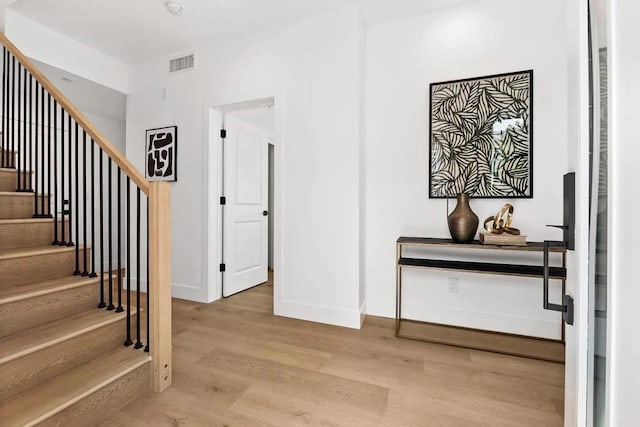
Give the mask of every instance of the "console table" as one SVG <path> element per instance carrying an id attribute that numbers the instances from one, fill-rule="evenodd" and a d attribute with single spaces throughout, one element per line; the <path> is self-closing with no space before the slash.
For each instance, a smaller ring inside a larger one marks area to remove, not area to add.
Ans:
<path id="1" fill-rule="evenodd" d="M 419 268 L 453 270 L 468 272 L 539 278 L 544 282 L 544 308 L 563 312 L 563 318 L 572 317 L 566 322 L 573 324 L 573 300 L 565 295 L 566 279 L 566 257 L 567 247 L 565 242 L 530 242 L 525 246 L 506 246 L 486 245 L 476 240 L 468 244 L 460 244 L 447 239 L 416 237 L 399 237 L 396 243 L 396 304 L 395 333 L 396 337 L 405 338 L 520 356 L 564 363 L 564 322 L 562 323 L 561 340 L 556 340 L 490 331 L 404 319 L 402 315 L 402 271 L 406 268 Z M 532 265 L 505 263 L 495 263 L 427 258 L 405 257 L 403 250 L 410 247 L 427 247 L 440 250 L 451 249 L 467 251 L 481 250 L 498 251 L 521 251 L 542 253 L 542 265 Z M 549 279 L 562 281 L 563 305 L 551 304 L 548 300 L 548 283 Z M 426 336 L 421 336 L 401 333 L 401 326 L 408 323 L 422 326 L 422 333 L 426 332 Z M 550 252 L 561 254 L 561 266 L 549 266 L 548 257 Z"/>

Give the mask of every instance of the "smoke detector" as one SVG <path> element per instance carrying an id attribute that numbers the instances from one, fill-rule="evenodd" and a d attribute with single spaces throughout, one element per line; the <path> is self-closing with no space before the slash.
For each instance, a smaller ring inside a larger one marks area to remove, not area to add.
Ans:
<path id="1" fill-rule="evenodd" d="M 169 13 L 178 16 L 183 14 L 183 7 L 180 3 L 173 1 L 168 1 L 164 4 Z"/>

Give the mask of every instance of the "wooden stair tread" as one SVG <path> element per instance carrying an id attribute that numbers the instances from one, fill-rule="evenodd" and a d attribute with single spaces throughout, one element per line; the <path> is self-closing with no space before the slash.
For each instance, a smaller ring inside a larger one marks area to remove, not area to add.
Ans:
<path id="1" fill-rule="evenodd" d="M 27 192 L 5 191 L 0 191 L 0 197 L 4 196 L 15 197 L 25 197 L 25 198 L 29 197 L 33 198 L 35 193 L 31 192 Z M 37 197 L 47 197 L 50 195 L 43 193 L 39 193 L 38 192 Z"/>
<path id="2" fill-rule="evenodd" d="M 140 349 L 136 350 L 131 347 L 123 347 L 103 357 L 99 357 L 66 372 L 48 381 L 10 398 L 0 406 L 0 418 L 6 426 L 17 426 L 34 425 L 69 407 L 112 382 L 142 366 L 151 360 L 150 355 Z"/>
<path id="3" fill-rule="evenodd" d="M 0 338 L 0 365 L 15 359 L 67 340 L 82 334 L 119 321 L 126 318 L 126 306 L 125 311 L 118 313 L 114 311 L 101 310 L 96 308 L 52 322 L 48 323 L 7 336 Z M 135 307 L 131 307 L 131 315 L 136 314 Z"/>
<path id="4" fill-rule="evenodd" d="M 0 166 L 0 173 L 5 172 L 9 172 L 16 173 L 17 171 L 17 169 L 13 168 L 1 168 Z M 24 173 L 33 173 L 35 172 L 31 171 L 22 170 L 19 172 Z"/>
<path id="5" fill-rule="evenodd" d="M 100 277 L 74 276 L 68 276 L 44 281 L 21 284 L 8 285 L 0 287 L 0 305 L 14 302 L 52 293 L 84 286 L 99 282 Z M 107 273 L 104 278 L 108 278 Z"/>
<path id="6" fill-rule="evenodd" d="M 28 218 L 6 219 L 0 219 L 0 225 L 17 224 L 43 223 L 51 223 L 55 220 L 52 216 L 51 218 Z M 65 222 L 69 222 L 68 218 L 65 218 Z M 60 222 L 61 220 L 59 217 L 58 221 Z"/>
<path id="7" fill-rule="evenodd" d="M 76 250 L 76 246 L 68 246 L 46 245 L 48 246 L 43 246 L 27 248 L 5 249 L 0 250 L 0 261 L 11 259 L 44 255 L 60 253 L 72 252 Z M 85 248 L 81 245 L 77 245 L 79 251 Z"/>

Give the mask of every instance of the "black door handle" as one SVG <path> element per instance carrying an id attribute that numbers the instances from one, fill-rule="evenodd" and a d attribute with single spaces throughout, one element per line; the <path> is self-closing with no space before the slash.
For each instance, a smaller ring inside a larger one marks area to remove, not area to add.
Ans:
<path id="1" fill-rule="evenodd" d="M 266 210 L 263 211 L 263 216 L 268 216 L 269 212 Z"/>
<path id="2" fill-rule="evenodd" d="M 543 309 L 548 310 L 557 311 L 562 313 L 563 320 L 569 325 L 574 325 L 574 301 L 572 297 L 568 295 L 562 295 L 563 304 L 554 304 L 549 302 L 549 281 L 550 277 L 549 266 L 549 252 L 550 242 L 545 240 L 543 248 Z"/>

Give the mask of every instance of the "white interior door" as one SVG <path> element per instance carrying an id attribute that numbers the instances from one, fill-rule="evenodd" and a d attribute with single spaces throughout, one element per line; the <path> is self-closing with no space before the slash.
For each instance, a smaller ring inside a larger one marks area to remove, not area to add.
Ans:
<path id="1" fill-rule="evenodd" d="M 226 138 L 224 142 L 224 195 L 226 199 L 223 224 L 224 229 L 223 244 L 225 271 L 223 275 L 223 296 L 226 297 L 267 281 L 268 273 L 268 143 L 269 135 L 267 131 L 251 125 L 228 114 L 225 119 Z"/>

